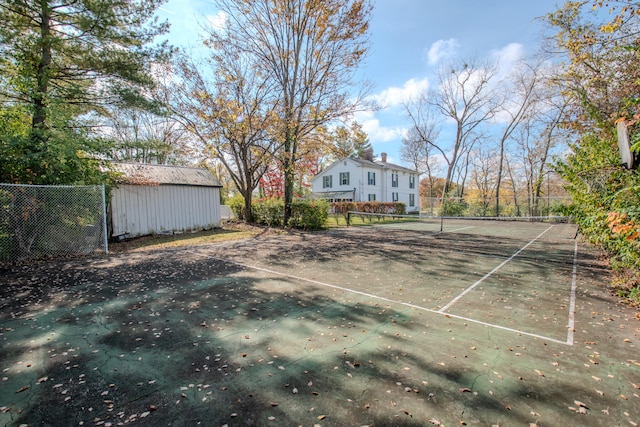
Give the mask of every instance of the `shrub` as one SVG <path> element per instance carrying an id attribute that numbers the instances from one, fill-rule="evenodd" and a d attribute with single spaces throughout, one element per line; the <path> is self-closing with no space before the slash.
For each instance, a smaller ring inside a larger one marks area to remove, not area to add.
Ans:
<path id="1" fill-rule="evenodd" d="M 445 199 L 442 204 L 441 209 L 441 214 L 444 216 L 463 216 L 467 208 L 467 204 L 463 201 L 454 199 Z"/>
<path id="2" fill-rule="evenodd" d="M 266 225 L 270 227 L 280 227 L 283 225 L 284 209 L 284 201 L 281 199 L 269 198 L 256 201 L 252 204 L 252 209 L 255 223 Z"/>
<path id="3" fill-rule="evenodd" d="M 341 215 L 344 218 L 345 222 L 348 220 L 348 212 L 356 210 L 356 203 L 352 202 L 332 202 L 331 205 L 331 212 L 336 221 L 336 224 L 339 224 L 339 219 Z"/>
<path id="4" fill-rule="evenodd" d="M 244 199 L 242 195 L 238 194 L 227 200 L 227 204 L 232 211 L 235 217 L 240 220 L 244 220 Z"/>
<path id="5" fill-rule="evenodd" d="M 316 200 L 294 200 L 292 204 L 292 211 L 288 226 L 308 230 L 322 229 L 325 225 L 329 214 L 329 203 L 325 200 L 320 199 Z"/>

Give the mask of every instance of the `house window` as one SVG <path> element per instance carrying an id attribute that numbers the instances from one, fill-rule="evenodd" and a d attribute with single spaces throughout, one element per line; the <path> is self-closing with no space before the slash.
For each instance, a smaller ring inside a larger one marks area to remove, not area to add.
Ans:
<path id="1" fill-rule="evenodd" d="M 394 202 L 398 202 L 399 198 L 399 193 L 397 192 L 392 192 L 392 201 Z"/>
<path id="2" fill-rule="evenodd" d="M 398 174 L 399 173 L 396 172 L 392 173 L 392 187 L 398 187 Z"/>
<path id="3" fill-rule="evenodd" d="M 323 177 L 323 188 L 331 188 L 332 186 L 332 175 L 328 175 Z"/>
<path id="4" fill-rule="evenodd" d="M 414 175 L 410 175 L 409 180 L 409 187 L 410 189 L 414 189 L 415 187 L 415 177 Z"/>
<path id="5" fill-rule="evenodd" d="M 350 183 L 350 176 L 349 172 L 343 172 L 341 173 L 340 174 L 340 185 L 349 185 Z"/>
<path id="6" fill-rule="evenodd" d="M 368 184 L 371 185 L 376 185 L 375 178 L 375 172 L 368 172 Z"/>
<path id="7" fill-rule="evenodd" d="M 411 207 L 415 206 L 415 194 L 410 194 L 409 197 L 409 206 Z"/>
<path id="8" fill-rule="evenodd" d="M 368 201 L 376 201 L 376 194 L 368 194 Z"/>

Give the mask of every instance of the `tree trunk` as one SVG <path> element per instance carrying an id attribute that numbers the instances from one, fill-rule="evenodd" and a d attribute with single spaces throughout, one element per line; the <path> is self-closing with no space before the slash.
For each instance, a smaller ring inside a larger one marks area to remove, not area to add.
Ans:
<path id="1" fill-rule="evenodd" d="M 33 98 L 34 111 L 32 117 L 32 135 L 35 140 L 43 141 L 45 137 L 44 132 L 46 128 L 47 112 L 47 97 L 50 75 L 50 70 L 52 59 L 51 32 L 51 11 L 47 0 L 41 0 L 40 4 L 41 8 L 40 14 L 41 18 L 40 29 L 40 58 L 37 67 L 37 76 L 36 74 L 37 86 Z"/>
<path id="2" fill-rule="evenodd" d="M 499 164 L 497 177 L 496 188 L 496 195 L 495 216 L 498 217 L 500 216 L 500 191 L 501 187 L 503 170 L 504 154 L 504 149 L 505 141 L 503 138 L 501 141 L 500 147 Z"/>

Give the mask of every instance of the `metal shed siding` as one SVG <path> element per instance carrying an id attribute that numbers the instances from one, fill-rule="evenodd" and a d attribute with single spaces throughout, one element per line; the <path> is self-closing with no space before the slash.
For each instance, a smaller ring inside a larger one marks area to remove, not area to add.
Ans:
<path id="1" fill-rule="evenodd" d="M 207 187 L 176 185 L 144 186 L 140 185 L 122 185 L 113 192 L 112 203 L 112 213 L 113 235 L 126 235 L 132 237 L 171 231 L 183 231 L 220 226 L 219 187 Z"/>

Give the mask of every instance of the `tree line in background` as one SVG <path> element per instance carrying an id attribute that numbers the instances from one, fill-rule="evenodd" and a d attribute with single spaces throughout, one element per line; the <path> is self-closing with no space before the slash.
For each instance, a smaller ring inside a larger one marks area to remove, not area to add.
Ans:
<path id="1" fill-rule="evenodd" d="M 0 182 L 46 184 L 87 184 L 112 182 L 107 168 L 112 161 L 207 165 L 227 187 L 243 195 L 243 217 L 251 220 L 253 194 L 282 197 L 283 225 L 292 215 L 293 197 L 308 192 L 309 179 L 327 161 L 361 154 L 371 147 L 363 128 L 352 120 L 354 112 L 376 108 L 367 96 L 371 86 L 354 78 L 369 49 L 368 24 L 372 8 L 368 0 L 214 0 L 215 5 L 225 18 L 224 26 L 205 25 L 204 55 L 192 55 L 156 41 L 168 31 L 168 24 L 153 18 L 161 0 L 116 1 L 96 0 L 0 0 L 0 166 Z M 639 172 L 621 167 L 615 125 L 621 121 L 629 128 L 634 153 L 640 151 L 637 128 L 640 69 L 639 6 L 631 0 L 609 1 L 572 1 L 545 17 L 552 34 L 539 57 L 520 61 L 505 75 L 500 65 L 460 60 L 440 68 L 436 87 L 404 102 L 409 128 L 402 141 L 402 161 L 423 174 L 423 196 L 472 200 L 482 215 L 520 214 L 509 209 L 526 205 L 528 215 L 542 214 L 541 203 L 557 186 L 559 173 L 574 202 L 564 210 L 575 218 L 586 237 L 605 246 L 626 275 L 624 282 L 638 293 L 640 258 Z"/>

